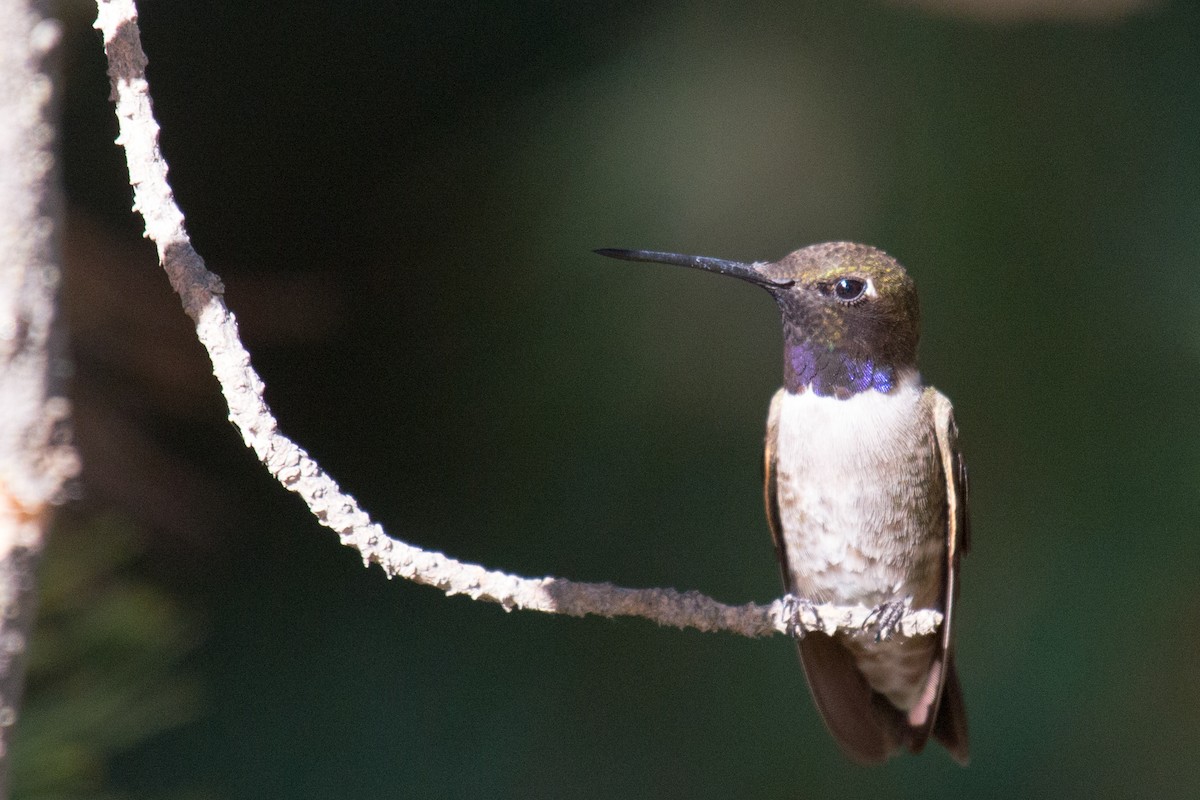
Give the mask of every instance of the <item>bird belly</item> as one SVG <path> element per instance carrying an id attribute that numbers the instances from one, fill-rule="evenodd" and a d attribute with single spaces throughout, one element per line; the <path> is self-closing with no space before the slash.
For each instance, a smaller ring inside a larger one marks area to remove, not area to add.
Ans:
<path id="1" fill-rule="evenodd" d="M 942 602 L 946 541 L 945 483 L 937 453 L 933 420 L 922 400 L 920 386 L 901 386 L 890 394 L 868 391 L 840 400 L 807 392 L 783 395 L 778 422 L 776 449 L 776 491 L 790 592 L 817 602 L 872 606 L 911 595 L 916 608 L 938 608 Z M 935 637 L 895 638 L 878 644 L 869 638 L 839 637 L 851 650 L 868 683 L 901 710 L 915 705 L 936 648 Z"/>

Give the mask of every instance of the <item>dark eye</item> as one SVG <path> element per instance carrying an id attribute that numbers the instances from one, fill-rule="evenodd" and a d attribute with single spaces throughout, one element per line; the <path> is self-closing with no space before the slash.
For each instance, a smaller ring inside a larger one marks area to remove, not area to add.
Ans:
<path id="1" fill-rule="evenodd" d="M 844 277 L 836 281 L 833 288 L 833 292 L 837 299 L 844 302 L 852 302 L 862 298 L 867 286 L 866 282 L 860 279 L 848 277 Z"/>

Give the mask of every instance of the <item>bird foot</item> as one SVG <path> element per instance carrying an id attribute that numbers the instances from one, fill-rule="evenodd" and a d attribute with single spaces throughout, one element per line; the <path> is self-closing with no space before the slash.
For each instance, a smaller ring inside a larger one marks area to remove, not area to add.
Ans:
<path id="1" fill-rule="evenodd" d="M 874 634 L 874 640 L 878 643 L 886 640 L 899 630 L 900 624 L 911 608 L 913 596 L 908 596 L 902 599 L 887 601 L 875 607 L 863 622 L 863 629 Z"/>
<path id="2" fill-rule="evenodd" d="M 782 599 L 782 614 L 788 635 L 797 640 L 803 638 L 808 632 L 824 630 L 823 624 L 815 604 L 809 599 L 787 594 Z"/>

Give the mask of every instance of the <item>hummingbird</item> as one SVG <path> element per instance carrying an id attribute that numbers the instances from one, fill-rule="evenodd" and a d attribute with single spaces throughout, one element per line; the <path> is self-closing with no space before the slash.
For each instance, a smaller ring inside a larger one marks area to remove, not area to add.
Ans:
<path id="1" fill-rule="evenodd" d="M 914 282 L 898 261 L 877 248 L 849 242 L 831 242 L 802 248 L 775 262 L 746 262 L 642 250 L 600 249 L 597 254 L 622 260 L 671 264 L 732 276 L 767 289 L 781 310 L 784 348 L 783 384 L 770 402 L 763 459 L 766 513 L 788 598 L 798 603 L 860 605 L 873 609 L 871 626 L 857 633 L 797 631 L 798 654 L 816 705 L 834 739 L 849 757 L 863 764 L 880 764 L 903 748 L 920 753 L 931 734 L 960 763 L 966 765 L 969 751 L 965 707 L 955 667 L 951 634 L 960 560 L 968 550 L 967 475 L 950 401 L 934 388 L 923 386 L 916 365 L 919 334 L 919 305 Z M 939 610 L 944 617 L 938 633 L 909 637 L 892 634 L 909 606 Z"/>

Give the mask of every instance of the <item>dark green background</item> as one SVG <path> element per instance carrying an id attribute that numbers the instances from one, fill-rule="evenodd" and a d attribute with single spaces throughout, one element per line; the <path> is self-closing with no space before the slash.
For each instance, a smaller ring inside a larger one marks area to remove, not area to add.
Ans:
<path id="1" fill-rule="evenodd" d="M 981 24 L 875 3 L 389 3 L 158 2 L 142 4 L 143 35 L 170 174 L 197 247 L 226 283 L 229 306 L 241 314 L 239 287 L 267 277 L 327 282 L 334 323 L 316 340 L 254 348 L 279 420 L 395 537 L 517 574 L 696 589 L 728 602 L 770 601 L 780 589 L 760 505 L 759 452 L 767 403 L 781 376 L 777 312 L 766 294 L 735 282 L 664 267 L 610 262 L 589 253 L 595 247 L 646 247 L 750 260 L 773 259 L 810 242 L 850 238 L 883 247 L 910 267 L 924 302 L 923 376 L 953 399 L 972 473 L 974 549 L 964 569 L 957 651 L 971 722 L 973 764 L 962 770 L 937 749 L 867 770 L 845 761 L 817 718 L 791 644 L 659 629 L 643 621 L 578 620 L 514 612 L 383 579 L 253 469 L 223 417 L 215 384 L 204 400 L 207 430 L 162 422 L 161 438 L 235 464 L 236 519 L 212 523 L 208 548 L 154 536 L 141 570 L 204 620 L 205 639 L 185 665 L 205 686 L 203 712 L 192 723 L 145 741 L 111 762 L 111 784 L 141 796 L 190 789 L 225 798 L 498 797 L 814 798 L 841 797 L 1195 797 L 1200 788 L 1197 447 L 1194 407 L 1200 384 L 1200 10 L 1182 1 L 1114 24 Z M 99 51 L 83 9 L 69 37 L 65 179 L 74 205 L 134 236 Z"/>

